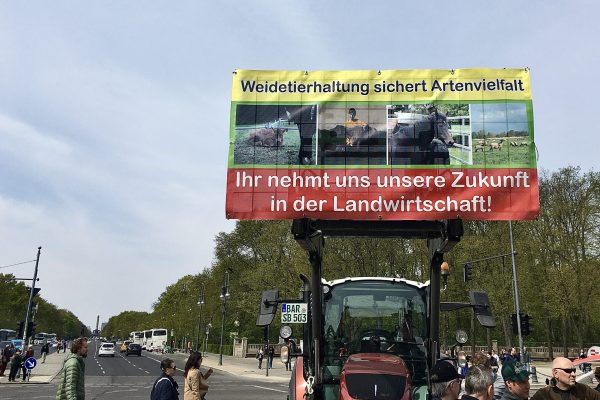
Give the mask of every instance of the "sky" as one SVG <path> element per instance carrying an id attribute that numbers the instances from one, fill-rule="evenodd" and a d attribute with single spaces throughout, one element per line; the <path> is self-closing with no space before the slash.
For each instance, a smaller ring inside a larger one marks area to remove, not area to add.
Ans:
<path id="1" fill-rule="evenodd" d="M 597 125 L 592 98 L 598 87 L 599 57 L 594 44 L 600 36 L 598 1 L 454 1 L 263 1 L 4 1 L 0 2 L 0 266 L 36 259 L 37 246 L 42 246 L 38 283 L 43 297 L 60 308 L 69 309 L 89 326 L 126 310 L 148 311 L 167 286 L 187 274 L 196 274 L 213 263 L 214 237 L 220 232 L 233 230 L 235 222 L 224 218 L 232 73 L 236 69 L 301 70 L 365 70 L 489 68 L 530 68 L 538 167 L 552 171 L 574 164 L 586 171 L 597 169 L 596 145 L 590 138 Z M 33 277 L 34 262 L 0 270 L 21 277 Z"/>

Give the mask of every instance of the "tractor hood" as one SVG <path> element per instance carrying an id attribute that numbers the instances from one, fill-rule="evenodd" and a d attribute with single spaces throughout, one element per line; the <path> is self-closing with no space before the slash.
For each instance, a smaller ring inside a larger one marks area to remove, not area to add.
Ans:
<path id="1" fill-rule="evenodd" d="M 346 400 L 355 399 L 367 399 L 371 400 L 384 399 L 409 400 L 412 387 L 412 381 L 405 363 L 399 356 L 381 353 L 359 353 L 349 356 L 342 370 L 340 378 L 340 399 Z"/>

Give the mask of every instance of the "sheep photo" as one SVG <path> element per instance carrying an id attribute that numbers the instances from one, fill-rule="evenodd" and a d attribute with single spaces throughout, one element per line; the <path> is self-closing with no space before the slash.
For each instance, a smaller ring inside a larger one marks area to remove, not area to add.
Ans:
<path id="1" fill-rule="evenodd" d="M 470 105 L 473 165 L 495 165 L 518 166 L 529 166 L 536 155 L 530 137 L 528 116 L 525 103 L 514 102 L 516 103 L 482 103 Z"/>

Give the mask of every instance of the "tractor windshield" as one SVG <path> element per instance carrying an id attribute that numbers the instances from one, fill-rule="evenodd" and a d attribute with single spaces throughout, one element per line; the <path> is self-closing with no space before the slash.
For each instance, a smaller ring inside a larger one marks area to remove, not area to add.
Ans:
<path id="1" fill-rule="evenodd" d="M 404 360 L 411 371 L 414 380 L 418 381 L 425 378 L 425 350 L 424 343 L 427 333 L 427 316 L 426 289 L 417 287 L 401 281 L 391 280 L 349 280 L 333 286 L 325 296 L 324 325 L 325 332 L 324 345 L 324 375 L 333 378 L 338 377 L 347 356 L 357 353 L 385 353 L 399 356 Z"/>

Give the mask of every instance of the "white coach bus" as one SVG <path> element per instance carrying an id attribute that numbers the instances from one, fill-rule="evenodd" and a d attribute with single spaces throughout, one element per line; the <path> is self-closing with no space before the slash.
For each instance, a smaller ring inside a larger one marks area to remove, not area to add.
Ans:
<path id="1" fill-rule="evenodd" d="M 143 336 L 142 341 L 142 349 L 147 350 L 149 350 L 149 345 L 151 342 L 152 334 L 152 330 L 145 330 L 143 331 L 142 332 Z"/>
<path id="2" fill-rule="evenodd" d="M 141 347 L 143 344 L 144 333 L 140 331 L 135 331 L 130 333 L 129 337 L 133 344 L 134 343 L 139 344 Z"/>
<path id="3" fill-rule="evenodd" d="M 161 328 L 157 328 L 149 331 L 151 334 L 149 339 L 147 339 L 146 345 L 146 349 L 150 351 L 155 351 L 162 352 L 167 344 L 168 337 L 167 336 L 167 329 Z M 148 336 L 145 337 L 148 338 Z"/>

